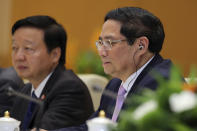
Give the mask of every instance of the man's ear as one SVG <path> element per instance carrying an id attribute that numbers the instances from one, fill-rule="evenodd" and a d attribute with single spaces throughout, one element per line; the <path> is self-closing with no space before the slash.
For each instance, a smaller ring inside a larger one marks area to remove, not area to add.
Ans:
<path id="1" fill-rule="evenodd" d="M 61 51 L 60 47 L 56 47 L 58 48 L 54 48 L 51 52 L 51 57 L 53 62 L 57 62 L 57 64 L 59 60 L 61 55 Z"/>
<path id="2" fill-rule="evenodd" d="M 149 42 L 148 38 L 144 36 L 138 38 L 138 44 L 137 42 L 139 49 L 140 50 L 148 50 Z"/>

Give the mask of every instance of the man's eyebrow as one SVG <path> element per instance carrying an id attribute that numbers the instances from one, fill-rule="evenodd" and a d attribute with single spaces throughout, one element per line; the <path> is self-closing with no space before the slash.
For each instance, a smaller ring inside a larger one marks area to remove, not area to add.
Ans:
<path id="1" fill-rule="evenodd" d="M 29 40 L 25 40 L 26 43 L 27 41 L 27 44 L 35 44 L 35 43 Z"/>
<path id="2" fill-rule="evenodd" d="M 99 36 L 99 40 L 106 39 L 113 39 L 115 37 L 111 36 L 105 36 L 104 38 L 100 37 Z"/>

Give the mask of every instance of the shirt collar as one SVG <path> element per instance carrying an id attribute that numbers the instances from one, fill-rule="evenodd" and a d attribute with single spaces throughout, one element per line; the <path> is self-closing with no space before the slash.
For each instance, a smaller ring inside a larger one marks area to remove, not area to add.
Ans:
<path id="1" fill-rule="evenodd" d="M 131 88 L 139 75 L 143 70 L 150 62 L 154 57 L 154 56 L 147 62 L 139 69 L 128 77 L 126 81 L 121 83 L 122 86 L 123 84 L 123 86 L 127 92 L 125 95 L 125 97 L 126 97 L 131 89 Z"/>
<path id="2" fill-rule="evenodd" d="M 34 90 L 36 96 L 38 97 L 36 98 L 39 98 L 41 94 L 44 87 L 45 87 L 46 83 L 51 75 L 52 75 L 52 72 L 46 77 L 45 78 L 39 85 L 35 90 L 32 84 L 32 86 L 31 95 Z"/>

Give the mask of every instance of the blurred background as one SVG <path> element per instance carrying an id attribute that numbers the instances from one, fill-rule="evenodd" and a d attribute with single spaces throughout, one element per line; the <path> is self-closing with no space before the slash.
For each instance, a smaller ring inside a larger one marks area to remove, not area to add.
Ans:
<path id="1" fill-rule="evenodd" d="M 53 17 L 64 26 L 67 32 L 68 36 L 66 59 L 66 67 L 72 69 L 77 73 L 97 73 L 102 74 L 103 70 L 100 63 L 94 42 L 97 40 L 101 30 L 105 14 L 110 10 L 118 7 L 129 6 L 135 6 L 145 8 L 160 18 L 164 26 L 166 37 L 162 52 L 163 57 L 172 59 L 174 63 L 180 66 L 185 77 L 187 76 L 191 65 L 197 65 L 197 57 L 196 53 L 197 49 L 196 35 L 197 27 L 197 0 L 0 0 L 0 67 L 7 67 L 12 65 L 11 60 L 11 28 L 15 21 L 22 18 L 33 15 L 49 15 Z"/>

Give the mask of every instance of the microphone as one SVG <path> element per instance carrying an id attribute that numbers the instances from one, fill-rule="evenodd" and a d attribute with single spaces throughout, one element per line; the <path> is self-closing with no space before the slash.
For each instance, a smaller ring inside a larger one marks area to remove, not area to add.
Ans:
<path id="1" fill-rule="evenodd" d="M 112 91 L 108 90 L 104 90 L 103 92 L 103 96 L 104 95 L 116 100 L 117 96 L 117 93 L 115 93 Z"/>
<path id="2" fill-rule="evenodd" d="M 117 95 L 117 94 L 112 91 L 106 89 L 102 90 L 104 89 L 100 86 L 97 85 L 91 86 L 91 88 L 93 91 L 94 92 L 99 93 L 103 93 L 101 94 L 109 97 L 113 99 L 116 99 Z"/>
<path id="3" fill-rule="evenodd" d="M 15 90 L 11 87 L 9 83 L 6 83 L 0 90 L 1 91 L 5 91 L 7 95 L 12 96 L 14 96 L 22 98 L 26 100 L 31 101 L 39 105 L 39 109 L 35 118 L 35 120 L 41 120 L 39 119 L 41 118 L 43 111 L 44 105 L 43 101 L 42 101 L 38 99 L 30 97 L 32 96 L 27 95 Z M 36 123 L 36 129 L 38 129 L 40 125 L 39 121 Z"/>
<path id="4" fill-rule="evenodd" d="M 24 94 L 14 90 L 11 86 L 9 86 L 4 89 L 7 93 L 9 96 L 13 96 L 12 95 L 22 98 L 26 100 L 31 101 L 40 105 L 41 105 L 44 103 L 40 100 L 36 99 Z"/>

